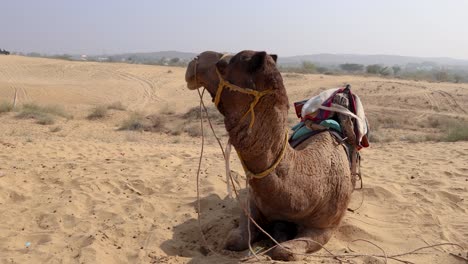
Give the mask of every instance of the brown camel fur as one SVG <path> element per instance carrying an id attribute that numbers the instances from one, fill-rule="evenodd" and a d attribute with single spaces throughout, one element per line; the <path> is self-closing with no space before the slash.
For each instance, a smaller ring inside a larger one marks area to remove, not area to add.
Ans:
<path id="1" fill-rule="evenodd" d="M 282 260 L 293 260 L 301 258 L 300 254 L 314 252 L 322 248 L 315 241 L 323 245 L 327 243 L 338 226 L 345 213 L 354 187 L 350 171 L 347 155 L 344 149 L 330 133 L 326 132 L 312 137 L 294 149 L 287 145 L 283 159 L 271 174 L 261 179 L 250 178 L 249 182 L 251 193 L 250 211 L 253 218 L 262 226 L 275 221 L 294 222 L 297 226 L 296 240 L 291 240 L 280 243 L 286 248 L 298 254 L 292 254 L 281 247 L 276 247 L 271 254 L 272 258 Z M 192 90 L 204 86 L 214 98 L 219 81 L 216 71 L 218 69 L 223 79 L 240 87 L 261 91 L 273 88 L 274 92 L 261 98 L 255 109 L 256 119 L 249 133 L 250 115 L 246 118 L 240 119 L 248 110 L 254 96 L 226 89 L 222 92 L 218 109 L 224 116 L 225 127 L 228 132 L 230 141 L 245 162 L 246 167 L 253 173 L 259 173 L 271 167 L 277 159 L 285 143 L 284 139 L 287 127 L 288 98 L 280 73 L 276 67 L 276 55 L 269 55 L 265 52 L 243 51 L 234 56 L 221 59 L 222 54 L 214 52 L 204 52 L 189 64 L 186 74 L 187 87 Z M 226 249 L 238 251 L 248 249 L 247 217 L 242 213 L 239 227 L 231 231 L 225 245 Z M 251 224 L 252 242 L 259 238 L 260 232 Z"/>

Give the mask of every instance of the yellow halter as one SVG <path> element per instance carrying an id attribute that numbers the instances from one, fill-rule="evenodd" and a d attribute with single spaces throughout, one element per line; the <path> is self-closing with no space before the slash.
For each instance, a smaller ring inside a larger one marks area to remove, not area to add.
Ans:
<path id="1" fill-rule="evenodd" d="M 251 120 L 249 126 L 249 130 L 253 127 L 255 120 L 255 114 L 254 109 L 257 104 L 262 97 L 268 94 L 272 94 L 274 89 L 270 89 L 262 91 L 257 91 L 252 89 L 246 88 L 242 88 L 229 82 L 225 81 L 216 67 L 216 72 L 218 76 L 219 82 L 216 94 L 214 99 L 214 103 L 216 107 L 218 107 L 223 89 L 227 88 L 232 91 L 236 91 L 241 93 L 248 94 L 254 96 L 253 100 L 250 104 L 249 110 L 241 117 L 241 121 L 247 116 L 250 111 L 251 114 Z M 259 173 L 254 173 L 249 170 L 240 154 L 237 150 L 237 153 L 241 162 L 245 172 L 248 177 L 259 179 L 263 178 L 273 172 L 279 164 L 283 158 L 288 144 L 288 131 L 286 131 L 284 145 L 276 161 L 267 169 Z"/>
<path id="2" fill-rule="evenodd" d="M 286 129 L 285 138 L 285 139 L 283 147 L 276 161 L 267 169 L 259 173 L 254 173 L 249 170 L 246 165 L 239 151 L 237 151 L 237 153 L 247 177 L 251 177 L 254 178 L 259 179 L 263 178 L 273 172 L 282 160 L 284 156 L 288 143 L 288 132 Z"/>
<path id="3" fill-rule="evenodd" d="M 242 88 L 230 83 L 222 78 L 221 74 L 219 72 L 217 68 L 216 70 L 219 79 L 219 83 L 214 101 L 215 106 L 218 107 L 220 100 L 221 95 L 225 87 L 230 90 L 235 91 L 246 94 L 253 95 L 255 99 L 251 103 L 248 111 L 242 116 L 241 121 L 245 118 L 250 111 L 251 115 L 251 121 L 249 125 L 249 129 L 252 128 L 255 121 L 255 116 L 254 109 L 257 104 L 261 98 L 265 95 L 275 92 L 271 89 L 263 91 L 258 91 L 247 88 Z"/>

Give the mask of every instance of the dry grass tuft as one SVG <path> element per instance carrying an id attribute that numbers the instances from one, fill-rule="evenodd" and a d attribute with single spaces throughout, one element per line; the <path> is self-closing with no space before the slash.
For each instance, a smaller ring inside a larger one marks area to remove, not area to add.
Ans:
<path id="1" fill-rule="evenodd" d="M 464 121 L 450 121 L 446 124 L 444 128 L 445 132 L 444 136 L 440 139 L 443 141 L 451 142 L 464 141 L 468 141 L 468 122 L 463 120 Z"/>
<path id="2" fill-rule="evenodd" d="M 183 128 L 184 132 L 185 132 L 189 135 L 193 137 L 200 137 L 202 134 L 201 127 L 200 129 L 200 124 L 191 124 L 193 125 L 188 125 Z"/>
<path id="3" fill-rule="evenodd" d="M 107 106 L 98 106 L 94 108 L 93 108 L 91 112 L 87 117 L 87 119 L 92 120 L 102 119 L 108 116 L 108 110 Z"/>
<path id="4" fill-rule="evenodd" d="M 48 125 L 55 123 L 54 116 L 58 116 L 66 118 L 72 118 L 72 116 L 66 113 L 61 107 L 55 106 L 40 106 L 36 104 L 26 104 L 22 106 L 22 107 L 20 112 L 16 115 L 16 118 L 21 119 L 35 119 L 37 124 Z"/>
<path id="5" fill-rule="evenodd" d="M 50 132 L 55 133 L 60 131 L 63 129 L 59 126 L 54 126 L 56 127 L 51 127 L 49 130 Z"/>
<path id="6" fill-rule="evenodd" d="M 50 115 L 46 115 L 38 117 L 36 123 L 43 125 L 51 125 L 55 123 L 55 122 L 54 118 Z"/>
<path id="7" fill-rule="evenodd" d="M 220 123 L 224 122 L 224 117 L 215 107 L 211 106 L 207 107 L 208 115 L 211 120 L 215 122 Z M 191 108 L 184 114 L 182 116 L 183 119 L 192 120 L 199 120 L 200 116 L 200 111 L 198 105 L 197 107 L 193 107 Z"/>
<path id="8" fill-rule="evenodd" d="M 11 103 L 5 102 L 1 102 L 0 105 L 0 113 L 2 113 L 11 112 L 13 109 L 13 105 Z"/>
<path id="9" fill-rule="evenodd" d="M 115 102 L 113 103 L 112 103 L 108 105 L 107 104 L 107 109 L 112 110 L 125 111 L 127 109 L 126 106 L 125 106 L 120 102 Z"/>
<path id="10" fill-rule="evenodd" d="M 145 117 L 142 113 L 133 113 L 125 120 L 124 120 L 119 129 L 120 130 L 142 131 L 161 132 L 165 130 L 165 124 L 166 120 L 158 115 L 150 115 Z"/>
<path id="11" fill-rule="evenodd" d="M 176 113 L 174 109 L 175 108 L 168 104 L 166 104 L 160 111 L 161 114 L 168 115 L 174 115 Z"/>

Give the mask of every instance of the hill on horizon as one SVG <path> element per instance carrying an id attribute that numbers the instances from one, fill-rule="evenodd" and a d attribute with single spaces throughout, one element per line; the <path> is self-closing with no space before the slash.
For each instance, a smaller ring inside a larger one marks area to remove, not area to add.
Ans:
<path id="1" fill-rule="evenodd" d="M 354 63 L 367 65 L 374 64 L 397 65 L 404 65 L 414 63 L 418 64 L 425 63 L 431 63 L 440 65 L 457 66 L 464 66 L 468 67 L 468 60 L 450 58 L 448 57 L 421 57 L 411 56 L 389 55 L 382 54 L 372 55 L 350 54 L 338 54 L 323 53 L 319 54 L 303 55 L 283 57 L 279 54 L 279 58 L 278 61 L 280 65 L 289 66 L 295 66 L 299 65 L 304 61 L 309 61 L 321 65 L 337 65 L 345 63 Z M 156 60 L 178 58 L 183 61 L 188 61 L 199 54 L 191 52 L 169 51 L 159 51 L 157 52 L 148 52 L 126 53 L 110 55 L 111 57 L 120 59 L 131 58 L 137 60 Z"/>

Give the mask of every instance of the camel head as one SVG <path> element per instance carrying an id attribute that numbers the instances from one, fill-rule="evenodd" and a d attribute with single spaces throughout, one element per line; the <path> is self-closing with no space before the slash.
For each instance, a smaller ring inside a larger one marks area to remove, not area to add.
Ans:
<path id="1" fill-rule="evenodd" d="M 231 125 L 237 124 L 244 119 L 248 120 L 247 116 L 251 116 L 250 120 L 253 120 L 254 108 L 261 108 L 257 104 L 262 98 L 265 95 L 276 93 L 276 90 L 283 90 L 279 92 L 285 100 L 282 100 L 287 108 L 287 98 L 279 71 L 276 67 L 277 55 L 269 55 L 265 52 L 260 52 L 245 50 L 233 56 L 226 56 L 220 53 L 208 51 L 202 53 L 189 63 L 186 73 L 186 80 L 188 88 L 192 90 L 202 87 L 206 88 L 212 97 L 216 107 L 227 119 Z M 253 122 L 250 122 L 249 128 L 253 127 Z M 268 106 L 272 106 L 273 100 Z M 226 124 L 227 128 L 232 126 Z"/>
<path id="2" fill-rule="evenodd" d="M 218 82 L 218 78 L 216 72 L 216 64 L 221 60 L 229 61 L 232 55 L 225 55 L 225 54 L 212 51 L 206 51 L 201 53 L 190 62 L 188 66 L 186 71 L 185 78 L 187 85 L 188 89 L 193 90 L 197 89 L 204 86 L 213 97 L 216 93 L 216 88 Z"/>
<path id="3" fill-rule="evenodd" d="M 268 82 L 268 77 L 275 77 L 271 75 L 279 75 L 279 72 L 276 67 L 277 54 L 268 55 L 265 51 L 260 52 L 245 50 L 235 55 L 229 60 L 221 60 L 216 63 L 217 70 L 226 81 L 240 87 L 260 91 L 273 87 L 263 87 L 270 84 Z"/>
<path id="4" fill-rule="evenodd" d="M 276 66 L 277 55 L 268 55 L 265 51 L 260 52 L 248 50 L 245 50 L 233 56 L 229 61 L 221 60 L 216 64 L 217 73 L 222 85 L 219 85 L 214 101 L 220 111 L 224 114 L 231 117 L 230 120 L 236 120 L 240 123 L 243 119 L 250 120 L 249 128 L 253 128 L 253 121 L 255 114 L 270 110 L 274 107 L 279 107 L 278 103 L 284 106 L 283 110 L 288 108 L 288 99 L 283 84 L 281 76 Z M 251 118 L 246 118 L 248 114 Z"/>

